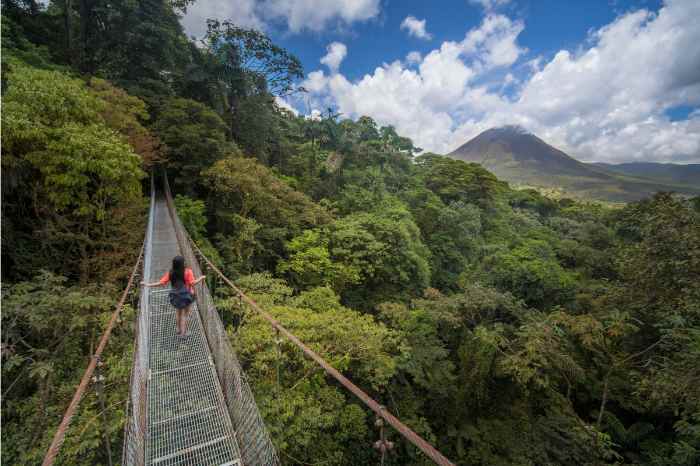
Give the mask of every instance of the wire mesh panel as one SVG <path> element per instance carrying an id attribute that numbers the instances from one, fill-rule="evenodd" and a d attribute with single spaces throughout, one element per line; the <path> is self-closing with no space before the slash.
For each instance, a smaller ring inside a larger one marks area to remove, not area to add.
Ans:
<path id="1" fill-rule="evenodd" d="M 134 355 L 128 404 L 127 409 L 127 419 L 125 429 L 125 438 L 122 464 L 140 466 L 145 464 L 146 426 L 147 381 L 148 377 L 147 352 L 148 316 L 141 308 L 138 316 L 136 334 L 136 351 Z"/>
<path id="2" fill-rule="evenodd" d="M 146 416 L 148 365 L 148 339 L 149 318 L 148 311 L 149 289 L 141 286 L 138 312 L 135 327 L 135 338 L 133 363 L 130 376 L 130 389 L 127 404 L 124 443 L 122 455 L 122 463 L 127 466 L 141 466 L 145 464 L 145 457 L 147 421 Z M 155 217 L 155 186 L 151 178 L 151 198 L 144 250 L 143 271 L 142 276 L 144 280 L 149 280 L 152 272 L 153 236 Z"/>
<path id="3" fill-rule="evenodd" d="M 225 328 L 215 307 L 209 290 L 204 282 L 197 286 L 196 300 L 202 325 L 213 360 L 228 411 L 235 430 L 243 464 L 247 466 L 258 466 L 279 465 L 280 463 L 269 435 L 258 409 L 248 382 L 230 343 Z M 189 238 L 176 213 L 165 177 L 165 194 L 167 203 L 174 225 L 181 252 L 186 262 L 193 270 L 195 276 L 201 276 L 201 269 L 191 247 Z"/>

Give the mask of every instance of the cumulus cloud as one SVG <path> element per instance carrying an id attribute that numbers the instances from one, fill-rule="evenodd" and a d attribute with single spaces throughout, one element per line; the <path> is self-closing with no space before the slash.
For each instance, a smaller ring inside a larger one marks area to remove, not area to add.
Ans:
<path id="1" fill-rule="evenodd" d="M 413 16 L 407 16 L 400 25 L 400 29 L 407 30 L 408 34 L 421 39 L 430 40 L 433 36 L 427 32 L 426 27 L 426 19 L 419 20 Z"/>
<path id="2" fill-rule="evenodd" d="M 222 20 L 230 20 L 239 26 L 265 29 L 270 22 L 282 22 L 290 32 L 296 33 L 306 30 L 316 32 L 338 25 L 347 25 L 360 21 L 365 21 L 378 16 L 380 9 L 380 0 L 338 0 L 332 1 L 319 0 L 201 0 L 188 7 L 187 13 L 181 21 L 187 33 L 200 38 L 206 31 L 206 19 L 211 18 Z"/>
<path id="3" fill-rule="evenodd" d="M 256 0 L 200 0 L 188 6 L 187 12 L 181 20 L 186 33 L 197 38 L 203 37 L 207 30 L 206 21 L 210 19 L 229 20 L 242 27 L 258 29 L 263 29 L 264 23 L 256 11 L 257 4 Z"/>
<path id="4" fill-rule="evenodd" d="M 343 43 L 337 42 L 333 42 L 326 47 L 327 54 L 321 58 L 320 62 L 328 67 L 331 73 L 336 73 L 338 70 L 341 63 L 344 59 L 347 54 L 347 47 Z"/>
<path id="5" fill-rule="evenodd" d="M 426 150 L 446 153 L 485 129 L 505 124 L 520 124 L 580 159 L 618 162 L 636 160 L 700 162 L 700 114 L 693 112 L 686 120 L 672 121 L 665 113 L 676 106 L 700 107 L 700 30 L 695 23 L 700 14 L 700 2 L 689 0 L 668 0 L 658 13 L 641 10 L 630 12 L 592 33 L 585 45 L 575 51 L 561 50 L 548 60 L 539 57 L 524 63 L 525 49 L 516 42 L 525 25 L 501 15 L 489 14 L 479 27 L 469 31 L 461 42 L 447 41 L 424 56 L 384 64 L 360 79 L 351 81 L 341 74 L 326 75 L 321 71 L 310 73 L 304 85 L 310 92 L 310 98 L 324 107 L 334 104 L 342 114 L 354 117 L 369 115 L 382 124 L 391 124 Z M 495 72 L 501 78 L 498 86 L 490 82 Z"/>
<path id="6" fill-rule="evenodd" d="M 416 51 L 410 51 L 406 56 L 406 62 L 410 64 L 414 64 L 419 63 L 422 61 L 422 56 L 420 52 Z"/>
<path id="7" fill-rule="evenodd" d="M 296 116 L 298 116 L 299 112 L 288 102 L 284 99 L 278 96 L 275 96 L 275 102 L 277 106 L 284 109 L 289 111 Z"/>
<path id="8" fill-rule="evenodd" d="M 700 105 L 700 50 L 697 46 L 700 36 L 696 21 L 700 14 L 700 3 L 690 0 L 669 1 L 657 14 L 642 10 L 628 13 L 592 34 L 593 46 L 576 54 L 561 50 L 532 77 L 524 88 L 516 105 L 517 110 L 545 127 L 552 137 L 573 148 L 583 157 L 589 159 L 613 159 L 700 160 L 700 120 L 693 118 L 689 120 L 673 122 L 665 115 L 665 111 L 679 105 Z"/>
<path id="9" fill-rule="evenodd" d="M 522 21 L 513 21 L 503 15 L 488 15 L 484 20 L 479 28 L 470 30 L 462 44 L 465 52 L 479 54 L 478 58 L 485 67 L 490 68 L 500 66 L 507 66 L 513 64 L 526 50 L 517 45 L 517 38 L 524 28 Z"/>
<path id="10" fill-rule="evenodd" d="M 374 17 L 379 13 L 379 0 L 338 0 L 334 1 L 320 0 L 267 0 L 262 3 L 262 10 L 265 16 L 283 20 L 291 32 L 299 32 L 303 30 L 320 31 L 326 28 L 331 22 L 338 21 L 348 24 L 358 21 L 364 21 Z"/>
<path id="11" fill-rule="evenodd" d="M 487 11 L 491 11 L 499 7 L 510 3 L 510 0 L 469 0 L 470 3 L 476 5 L 480 6 Z"/>

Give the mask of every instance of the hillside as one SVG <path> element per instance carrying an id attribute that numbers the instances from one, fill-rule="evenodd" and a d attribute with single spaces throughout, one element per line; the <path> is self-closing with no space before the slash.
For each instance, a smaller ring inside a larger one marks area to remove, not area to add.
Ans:
<path id="1" fill-rule="evenodd" d="M 622 175 L 643 178 L 663 183 L 681 184 L 691 186 L 700 186 L 700 164 L 689 164 L 685 165 L 666 163 L 640 162 L 633 162 L 619 164 L 597 163 L 590 164 L 609 172 L 613 172 Z"/>
<path id="2" fill-rule="evenodd" d="M 691 195 L 700 194 L 700 188 L 663 181 L 636 177 L 609 171 L 604 167 L 582 163 L 518 126 L 507 126 L 486 130 L 448 155 L 454 158 L 470 162 L 479 163 L 499 177 L 513 184 L 561 190 L 567 194 L 578 197 L 617 202 L 629 202 L 650 196 L 659 191 L 674 191 Z"/>

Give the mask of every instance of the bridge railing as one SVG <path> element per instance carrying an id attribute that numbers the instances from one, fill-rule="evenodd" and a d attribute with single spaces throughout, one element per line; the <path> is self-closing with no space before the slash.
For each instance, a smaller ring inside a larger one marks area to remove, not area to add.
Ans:
<path id="1" fill-rule="evenodd" d="M 207 268 L 217 274 L 219 278 L 231 288 L 239 298 L 271 324 L 275 331 L 293 344 L 337 382 L 356 397 L 377 416 L 377 426 L 380 430 L 380 438 L 373 446 L 381 453 L 381 464 L 383 464 L 386 453 L 393 448 L 393 443 L 387 440 L 384 426 L 389 425 L 408 441 L 436 464 L 442 466 L 454 466 L 454 464 L 424 439 L 394 416 L 383 406 L 358 387 L 278 322 L 232 282 L 206 257 L 191 239 L 177 216 L 166 176 L 164 182 L 167 202 L 176 226 L 176 232 L 186 261 L 191 264 L 196 276 L 201 276 L 200 259 Z M 267 431 L 259 414 L 247 381 L 229 341 L 221 320 L 213 304 L 208 288 L 204 285 L 205 293 L 197 294 L 197 301 L 212 352 L 216 358 L 222 357 L 221 361 L 215 361 L 220 380 L 228 401 L 233 399 L 233 404 L 228 407 L 236 428 L 242 427 L 249 432 L 249 439 L 258 443 L 254 450 L 274 453 Z M 247 462 L 244 455 L 244 464 L 280 464 L 275 453 L 273 463 Z M 245 438 L 239 438 L 242 450 L 246 445 Z M 254 406 L 255 415 L 248 414 Z M 252 454 L 253 459 L 260 458 Z"/>
<path id="2" fill-rule="evenodd" d="M 248 382 L 229 340 L 225 328 L 215 307 L 209 290 L 205 282 L 201 282 L 196 289 L 196 299 L 204 330 L 212 355 L 226 403 L 236 434 L 243 464 L 247 466 L 273 466 L 281 464 L 256 404 Z M 192 248 L 189 237 L 177 214 L 166 175 L 164 178 L 164 188 L 167 205 L 174 224 L 177 238 L 183 256 L 197 277 L 202 275 L 198 260 Z"/>
<path id="3" fill-rule="evenodd" d="M 129 392 L 125 414 L 126 418 L 122 456 L 122 463 L 126 466 L 141 466 L 145 464 L 146 453 L 147 417 L 147 387 L 149 368 L 149 350 L 148 339 L 150 314 L 148 307 L 150 292 L 149 287 L 140 287 L 139 307 L 136 319 L 134 335 L 134 353 L 130 379 Z M 152 244 L 155 215 L 155 188 L 153 176 L 151 176 L 151 192 L 148 221 L 144 245 L 143 271 L 142 276 L 144 280 L 150 280 L 151 274 Z"/>

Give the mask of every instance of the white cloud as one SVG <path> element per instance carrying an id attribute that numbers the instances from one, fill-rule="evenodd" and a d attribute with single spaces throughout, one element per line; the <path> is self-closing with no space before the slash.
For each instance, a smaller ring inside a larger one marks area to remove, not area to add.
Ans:
<path id="1" fill-rule="evenodd" d="M 502 82 L 500 89 L 502 91 L 503 91 L 510 87 L 515 86 L 520 83 L 519 79 L 509 72 L 503 77 Z"/>
<path id="2" fill-rule="evenodd" d="M 695 22 L 700 15 L 700 2 L 692 0 L 668 0 L 656 15 L 643 10 L 627 13 L 593 33 L 585 45 L 573 52 L 562 49 L 549 60 L 539 58 L 523 63 L 520 59 L 526 51 L 516 41 L 524 25 L 501 15 L 489 14 L 478 28 L 468 31 L 462 42 L 445 42 L 421 58 L 415 54 L 403 64 L 399 61 L 383 65 L 358 80 L 351 82 L 341 74 L 326 75 L 320 71 L 310 73 L 305 83 L 311 100 L 323 108 L 333 104 L 346 116 L 370 115 L 381 124 L 393 124 L 401 134 L 411 137 L 418 146 L 437 152 L 448 152 L 485 129 L 504 124 L 521 124 L 553 144 L 584 160 L 619 161 L 642 160 L 700 162 L 700 115 L 696 111 L 683 121 L 671 121 L 664 112 L 676 106 L 700 107 L 700 31 Z M 494 74 L 501 79 L 497 86 L 493 84 Z"/>
<path id="3" fill-rule="evenodd" d="M 262 3 L 265 16 L 270 18 L 283 20 L 291 32 L 299 32 L 303 30 L 320 31 L 324 29 L 331 23 L 335 21 L 348 24 L 357 21 L 364 21 L 374 17 L 379 13 L 379 0 L 337 0 L 333 1 L 321 0 L 267 0 Z"/>
<path id="4" fill-rule="evenodd" d="M 331 73 L 336 73 L 338 70 L 340 65 L 346 56 L 347 54 L 347 47 L 343 43 L 337 42 L 333 42 L 326 47 L 327 54 L 321 58 L 320 62 L 328 67 Z"/>
<path id="5" fill-rule="evenodd" d="M 299 112 L 288 102 L 284 99 L 278 96 L 275 96 L 275 102 L 277 106 L 284 109 L 289 111 L 295 115 L 295 116 L 299 116 Z"/>
<path id="6" fill-rule="evenodd" d="M 482 64 L 487 68 L 502 66 L 508 66 L 514 63 L 526 50 L 517 45 L 517 38 L 524 28 L 524 24 L 520 21 L 512 21 L 504 15 L 488 15 L 478 29 L 474 29 L 469 32 L 463 42 L 464 52 L 477 54 Z"/>
<path id="7" fill-rule="evenodd" d="M 535 120 L 563 145 L 569 146 L 586 159 L 614 159 L 700 160 L 700 120 L 696 118 L 680 122 L 671 122 L 663 113 L 676 105 L 700 105 L 700 31 L 695 21 L 700 15 L 700 3 L 690 0 L 671 0 L 656 15 L 643 10 L 626 14 L 592 34 L 593 46 L 577 54 L 561 51 L 528 81 L 523 89 L 515 108 Z"/>
<path id="8" fill-rule="evenodd" d="M 429 40 L 433 37 L 431 34 L 427 32 L 426 27 L 426 19 L 419 20 L 413 16 L 407 16 L 400 25 L 400 29 L 404 29 L 407 30 L 409 35 L 422 39 Z"/>
<path id="9" fill-rule="evenodd" d="M 486 11 L 490 11 L 494 10 L 499 7 L 510 3 L 510 0 L 469 0 L 469 3 L 480 6 Z"/>
<path id="10" fill-rule="evenodd" d="M 377 16 L 380 10 L 380 0 L 337 0 L 333 1 L 321 0 L 200 0 L 189 6 L 186 14 L 182 20 L 183 25 L 188 34 L 200 37 L 206 32 L 206 19 L 211 18 L 222 20 L 230 20 L 240 26 L 264 29 L 272 22 L 283 22 L 288 30 L 295 33 L 305 30 L 318 32 L 333 26 L 346 25 L 371 19 Z"/>
<path id="11" fill-rule="evenodd" d="M 422 60 L 422 56 L 420 52 L 416 51 L 410 51 L 406 56 L 406 62 L 410 64 L 416 64 L 421 62 Z"/>
<path id="12" fill-rule="evenodd" d="M 207 31 L 206 20 L 210 19 L 229 20 L 242 27 L 258 29 L 263 29 L 263 22 L 256 12 L 257 0 L 199 0 L 188 6 L 187 11 L 181 21 L 186 33 L 197 38 L 202 38 Z"/>
<path id="13" fill-rule="evenodd" d="M 312 72 L 308 74 L 306 79 L 303 84 L 304 88 L 311 93 L 319 95 L 326 89 L 327 85 L 326 81 L 326 77 L 322 70 L 318 70 Z"/>
<path id="14" fill-rule="evenodd" d="M 536 72 L 540 71 L 543 58 L 542 56 L 538 56 L 526 62 L 525 65 L 530 68 L 530 71 L 535 72 Z"/>

